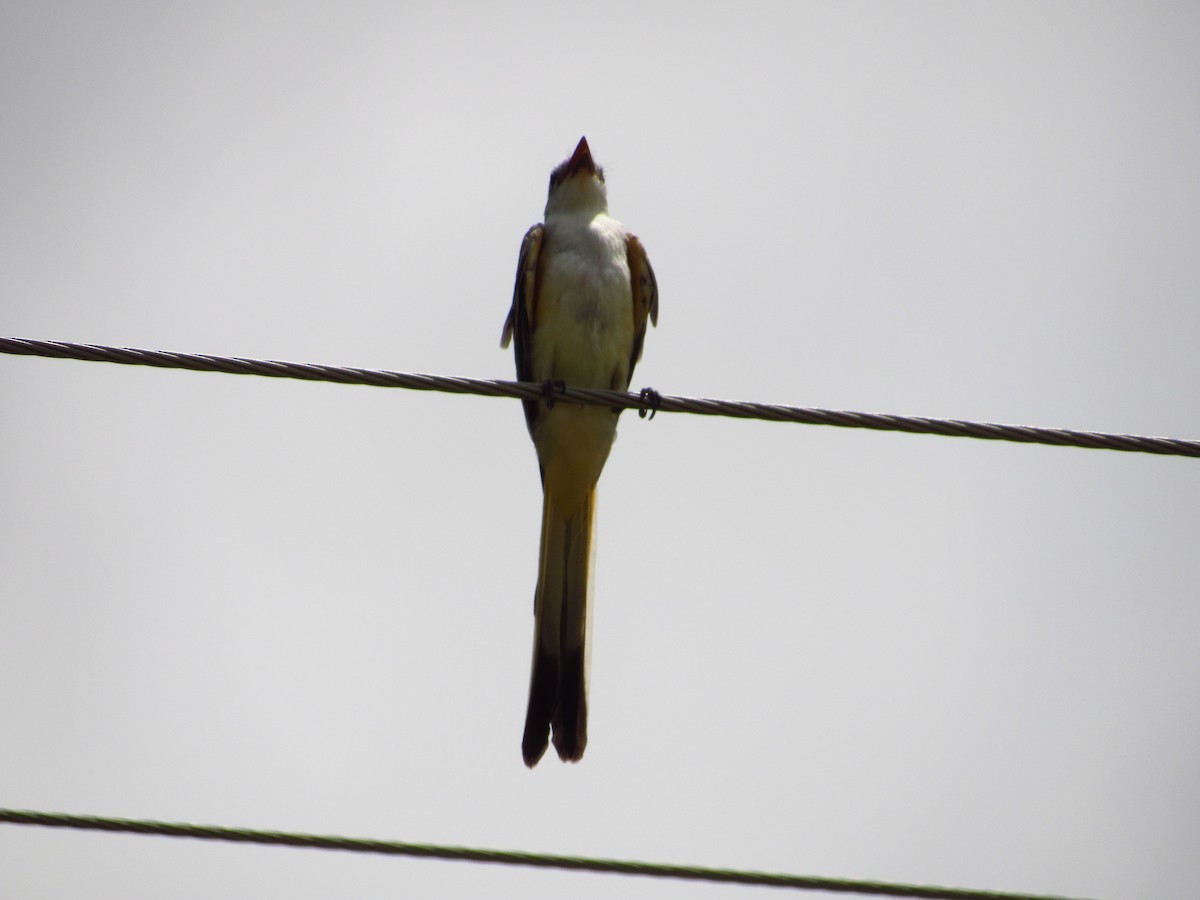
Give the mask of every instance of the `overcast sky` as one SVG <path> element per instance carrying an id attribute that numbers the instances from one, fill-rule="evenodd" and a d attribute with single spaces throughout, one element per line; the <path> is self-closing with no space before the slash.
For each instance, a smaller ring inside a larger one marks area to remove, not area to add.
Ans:
<path id="1" fill-rule="evenodd" d="M 590 741 L 581 764 L 521 764 L 541 500 L 535 458 L 517 401 L 0 356 L 0 806 L 1131 900 L 1186 896 L 1200 879 L 1200 460 L 673 415 L 624 418 L 600 490 Z M 522 233 L 542 216 L 547 175 L 584 134 L 607 171 L 611 212 L 642 238 L 659 278 L 662 314 L 633 381 L 666 393 L 1200 439 L 1200 5 L 1143 3 L 415 4 L 1 2 L 0 19 L 0 335 L 482 377 L 513 378 L 512 356 L 498 348 Z M 0 894 L 25 898 L 743 897 L 759 890 L 0 825 Z"/>

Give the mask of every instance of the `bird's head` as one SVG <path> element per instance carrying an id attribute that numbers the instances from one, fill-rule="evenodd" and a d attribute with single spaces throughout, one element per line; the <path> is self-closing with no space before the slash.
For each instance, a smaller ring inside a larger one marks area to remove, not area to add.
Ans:
<path id="1" fill-rule="evenodd" d="M 547 218 L 554 213 L 597 213 L 607 211 L 607 200 L 603 169 L 593 161 L 586 137 L 582 137 L 571 157 L 556 167 L 551 173 L 546 210 Z"/>

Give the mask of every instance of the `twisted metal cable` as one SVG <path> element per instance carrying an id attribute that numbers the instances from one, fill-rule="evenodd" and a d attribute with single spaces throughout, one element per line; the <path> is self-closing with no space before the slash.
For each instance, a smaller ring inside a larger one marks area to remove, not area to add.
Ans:
<path id="1" fill-rule="evenodd" d="M 639 394 L 568 387 L 554 393 L 557 399 L 616 408 L 675 412 L 866 429 L 1157 454 L 1200 458 L 1200 441 L 1167 438 L 859 412 L 674 396 L 647 397 Z M 546 396 L 546 385 L 530 383 L 261 360 L 49 341 L 0 337 L 0 353 L 58 358 L 352 384 L 541 400 Z"/>
<path id="2" fill-rule="evenodd" d="M 775 887 L 851 894 L 944 900 L 1068 900 L 1072 898 L 1032 894 L 768 873 L 736 870 L 457 847 L 297 833 L 20 810 L 0 809 L 0 821 L 17 824 L 96 831 L 119 832 L 219 841 L 404 856 L 649 877 Z"/>

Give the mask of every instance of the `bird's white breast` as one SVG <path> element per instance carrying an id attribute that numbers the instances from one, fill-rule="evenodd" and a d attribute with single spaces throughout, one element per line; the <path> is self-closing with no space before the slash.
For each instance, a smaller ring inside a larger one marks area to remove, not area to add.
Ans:
<path id="1" fill-rule="evenodd" d="M 543 250 L 545 259 L 531 343 L 534 380 L 563 381 L 567 386 L 624 390 L 628 387 L 633 341 L 632 289 L 623 227 L 605 214 L 547 216 Z M 542 412 L 534 428 L 534 441 L 542 464 L 544 488 L 562 509 L 573 509 L 599 477 L 615 436 L 617 416 L 611 409 L 561 401 Z"/>
<path id="2" fill-rule="evenodd" d="M 546 257 L 536 315 L 533 366 L 537 380 L 561 380 L 572 386 L 626 389 L 629 376 L 629 360 L 633 339 L 632 293 L 624 230 L 620 223 L 605 214 L 592 216 L 568 215 L 547 217 L 544 250 Z"/>

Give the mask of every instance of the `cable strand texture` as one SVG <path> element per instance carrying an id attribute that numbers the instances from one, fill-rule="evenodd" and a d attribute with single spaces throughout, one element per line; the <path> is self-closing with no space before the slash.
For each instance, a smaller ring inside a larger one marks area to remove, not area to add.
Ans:
<path id="1" fill-rule="evenodd" d="M 0 809 L 0 821 L 14 824 L 96 831 L 119 832 L 226 842 L 284 846 L 542 868 L 723 883 L 730 883 L 865 895 L 916 898 L 927 900 L 1068 900 L 1072 898 L 1044 895 L 757 872 L 749 871 L 481 849 L 299 833 L 295 833 L 22 810 Z"/>
<path id="2" fill-rule="evenodd" d="M 1191 440 L 860 412 L 665 395 L 655 399 L 654 410 L 819 425 L 1064 446 L 1200 458 L 1200 440 Z M 0 337 L 0 353 L 293 379 L 536 400 L 545 396 L 543 384 L 435 375 L 172 352 L 62 342 Z M 557 399 L 624 409 L 645 409 L 648 401 L 639 394 L 567 387 Z"/>

